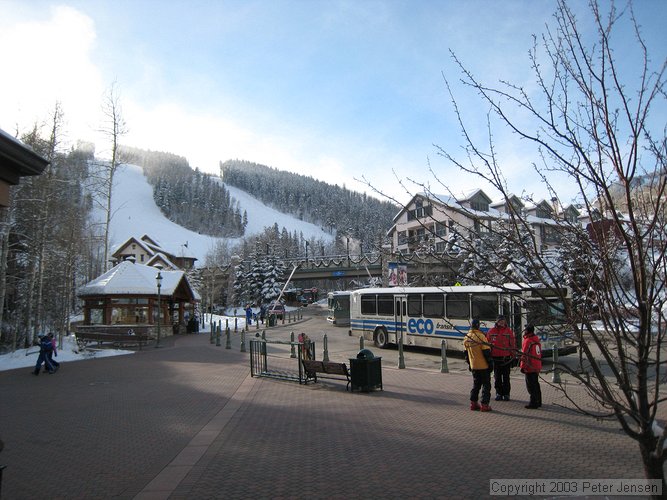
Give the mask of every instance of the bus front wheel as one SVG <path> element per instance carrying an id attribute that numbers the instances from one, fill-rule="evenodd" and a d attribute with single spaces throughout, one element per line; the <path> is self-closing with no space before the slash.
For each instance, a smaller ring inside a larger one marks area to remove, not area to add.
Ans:
<path id="1" fill-rule="evenodd" d="M 388 342 L 388 338 L 387 333 L 384 329 L 380 329 L 376 331 L 375 338 L 375 346 L 383 349 L 387 346 Z"/>

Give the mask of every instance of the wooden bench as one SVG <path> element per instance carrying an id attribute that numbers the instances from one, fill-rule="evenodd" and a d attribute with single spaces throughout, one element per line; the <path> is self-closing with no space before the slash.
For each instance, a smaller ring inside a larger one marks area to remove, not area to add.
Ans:
<path id="1" fill-rule="evenodd" d="M 89 332 L 74 332 L 79 345 L 84 347 L 89 342 L 97 342 L 100 346 L 105 343 L 111 344 L 115 347 L 122 347 L 126 346 L 137 345 L 141 348 L 155 338 L 145 334 L 113 333 Z"/>
<path id="2" fill-rule="evenodd" d="M 309 379 L 317 382 L 318 374 L 320 374 L 320 378 L 329 378 L 342 380 L 343 376 L 347 382 L 346 389 L 347 391 L 351 383 L 349 372 L 345 363 L 319 361 L 315 360 L 304 360 L 302 362 L 306 378 L 306 385 Z M 335 377 L 329 376 L 327 375 L 335 375 Z"/>

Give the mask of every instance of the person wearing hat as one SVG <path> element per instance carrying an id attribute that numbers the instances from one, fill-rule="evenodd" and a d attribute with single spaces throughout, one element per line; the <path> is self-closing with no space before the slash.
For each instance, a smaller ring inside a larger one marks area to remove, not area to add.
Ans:
<path id="1" fill-rule="evenodd" d="M 505 316 L 499 315 L 495 324 L 487 333 L 487 339 L 491 346 L 491 353 L 494 363 L 494 386 L 496 394 L 495 401 L 509 401 L 511 388 L 510 377 L 510 372 L 516 358 L 516 341 L 515 334 L 507 324 Z"/>
<path id="2" fill-rule="evenodd" d="M 528 409 L 535 409 L 540 408 L 542 404 L 541 391 L 539 380 L 539 375 L 542 366 L 541 355 L 541 345 L 539 337 L 534 332 L 534 326 L 529 324 L 525 327 L 522 344 L 522 351 L 520 365 L 521 372 L 525 374 L 526 385 L 530 398 L 530 403 L 524 407 Z"/>
<path id="3" fill-rule="evenodd" d="M 473 387 L 470 393 L 470 410 L 474 411 L 479 410 L 483 412 L 492 411 L 489 405 L 491 388 L 490 379 L 490 373 L 492 369 L 493 363 L 491 356 L 491 348 L 484 334 L 480 329 L 480 320 L 476 318 L 471 320 L 471 327 L 463 342 L 469 362 L 473 377 Z M 480 390 L 481 390 L 481 405 L 478 403 Z"/>

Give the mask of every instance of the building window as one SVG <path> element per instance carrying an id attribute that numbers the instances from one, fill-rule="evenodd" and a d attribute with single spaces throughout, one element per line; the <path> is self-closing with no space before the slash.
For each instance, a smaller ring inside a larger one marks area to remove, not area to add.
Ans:
<path id="1" fill-rule="evenodd" d="M 408 242 L 408 235 L 406 231 L 402 231 L 398 232 L 398 244 L 399 246 L 406 245 Z"/>
<path id="2" fill-rule="evenodd" d="M 423 203 L 420 199 L 415 202 L 415 207 L 413 210 L 409 210 L 407 214 L 408 221 L 409 221 L 432 216 L 433 209 L 431 205 L 423 206 Z"/>
<path id="3" fill-rule="evenodd" d="M 471 204 L 471 208 L 476 211 L 481 211 L 485 212 L 488 211 L 489 207 L 490 206 L 486 203 L 477 201 L 472 201 Z"/>

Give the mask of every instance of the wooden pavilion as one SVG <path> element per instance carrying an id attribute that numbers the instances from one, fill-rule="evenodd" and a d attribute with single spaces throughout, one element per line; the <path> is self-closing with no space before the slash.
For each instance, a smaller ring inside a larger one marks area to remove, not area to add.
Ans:
<path id="1" fill-rule="evenodd" d="M 158 317 L 162 336 L 185 332 L 188 318 L 195 314 L 197 305 L 201 298 L 188 281 L 184 271 L 178 270 L 163 270 L 155 267 L 134 263 L 131 259 L 120 263 L 102 275 L 80 288 L 77 294 L 84 302 L 84 321 L 75 327 L 76 332 L 93 331 L 103 331 L 107 333 L 126 333 L 130 331 L 153 336 L 157 333 Z"/>

